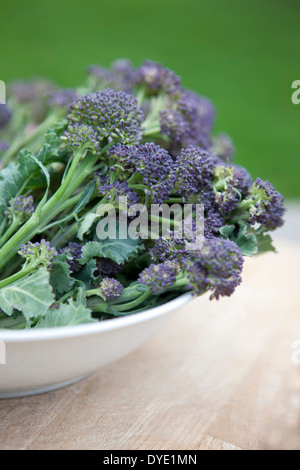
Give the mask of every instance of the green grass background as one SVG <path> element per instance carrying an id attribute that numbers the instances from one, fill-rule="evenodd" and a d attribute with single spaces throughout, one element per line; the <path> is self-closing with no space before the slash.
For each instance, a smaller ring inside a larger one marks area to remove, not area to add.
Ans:
<path id="1" fill-rule="evenodd" d="M 0 9 L 1 20 L 0 35 L 0 79 L 7 81 L 16 78 L 38 75 L 50 77 L 63 86 L 77 85 L 83 80 L 85 67 L 89 64 L 99 63 L 106 65 L 119 57 L 128 57 L 137 65 L 147 58 L 157 61 L 174 70 L 182 77 L 184 85 L 197 91 L 213 100 L 218 110 L 216 129 L 228 132 L 234 140 L 237 149 L 236 162 L 245 166 L 256 176 L 268 179 L 289 198 L 300 197 L 300 105 L 296 106 L 291 103 L 291 83 L 300 77 L 300 2 L 295 0 L 118 0 L 111 1 L 93 0 L 52 0 L 47 2 L 39 0 L 1 0 Z"/>

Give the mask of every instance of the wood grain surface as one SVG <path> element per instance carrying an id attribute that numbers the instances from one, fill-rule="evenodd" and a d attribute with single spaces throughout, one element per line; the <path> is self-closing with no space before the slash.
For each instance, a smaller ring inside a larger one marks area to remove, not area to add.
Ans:
<path id="1" fill-rule="evenodd" d="M 232 297 L 211 302 L 206 297 L 198 298 L 180 310 L 167 326 L 140 349 L 118 362 L 101 370 L 87 379 L 64 389 L 38 396 L 0 401 L 0 449 L 33 449 L 172 450 L 219 449 L 224 450 L 247 449 L 300 449 L 300 366 L 294 342 L 300 339 L 300 309 L 299 305 L 300 277 L 300 245 L 282 241 L 278 247 L 279 254 L 266 254 L 247 261 L 244 271 L 243 283 Z"/>

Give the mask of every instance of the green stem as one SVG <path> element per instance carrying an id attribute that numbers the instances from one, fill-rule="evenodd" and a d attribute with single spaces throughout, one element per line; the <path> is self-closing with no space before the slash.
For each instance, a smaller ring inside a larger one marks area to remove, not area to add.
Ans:
<path id="1" fill-rule="evenodd" d="M 178 221 L 169 219 L 164 219 L 164 218 L 159 216 L 153 215 L 150 214 L 149 217 L 150 220 L 155 222 L 164 223 L 164 221 L 175 227 L 182 227 L 182 221 Z"/>
<path id="2" fill-rule="evenodd" d="M 62 185 L 45 205 L 41 210 L 40 214 L 34 213 L 30 219 L 26 222 L 0 250 L 0 270 L 4 267 L 7 262 L 17 253 L 21 245 L 29 240 L 38 233 L 42 231 L 45 226 L 55 217 L 60 213 L 63 204 L 74 192 L 92 171 L 98 157 L 93 155 L 87 155 L 77 169 L 77 167 L 81 157 L 85 155 L 82 150 L 74 154 L 73 161 Z"/>
<path id="3" fill-rule="evenodd" d="M 20 225 L 18 221 L 16 220 L 14 220 L 10 226 L 3 235 L 0 240 L 0 247 L 2 247 L 6 242 L 15 232 Z"/>
<path id="4" fill-rule="evenodd" d="M 143 303 L 151 294 L 151 290 L 147 290 L 147 291 L 143 293 L 139 293 L 139 297 L 129 302 L 117 305 L 110 303 L 104 302 L 100 302 L 95 305 L 88 304 L 92 309 L 94 313 L 98 313 L 100 312 L 104 313 L 108 313 L 112 310 L 116 312 L 121 312 L 135 309 L 137 307 Z"/>
<path id="5" fill-rule="evenodd" d="M 0 289 L 1 289 L 13 283 L 29 274 L 37 267 L 34 266 L 28 267 L 30 268 L 20 270 L 20 271 L 13 275 L 1 281 L 0 282 Z"/>
<path id="6" fill-rule="evenodd" d="M 166 204 L 181 203 L 182 205 L 182 197 L 170 197 L 169 199 L 165 201 Z"/>
<path id="7" fill-rule="evenodd" d="M 2 166 L 6 166 L 9 161 L 23 148 L 30 143 L 42 135 L 57 121 L 58 117 L 57 111 L 49 115 L 46 119 L 31 132 L 24 136 L 23 134 L 17 138 L 9 148 L 3 155 L 1 161 Z"/>

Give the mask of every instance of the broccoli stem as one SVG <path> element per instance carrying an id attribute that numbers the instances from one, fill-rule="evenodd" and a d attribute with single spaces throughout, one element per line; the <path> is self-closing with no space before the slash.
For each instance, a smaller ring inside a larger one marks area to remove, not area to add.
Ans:
<path id="1" fill-rule="evenodd" d="M 56 192 L 44 206 L 39 213 L 35 212 L 31 217 L 13 236 L 0 250 L 0 270 L 4 267 L 9 260 L 17 253 L 21 245 L 29 240 L 38 233 L 42 231 L 52 219 L 60 213 L 63 203 L 69 199 L 73 193 L 93 170 L 93 168 L 97 161 L 98 157 L 90 154 L 85 156 L 85 157 L 78 168 L 78 163 L 85 154 L 87 150 L 81 149 L 74 154 L 72 163 L 62 184 Z"/>
<path id="2" fill-rule="evenodd" d="M 15 219 L 7 230 L 0 239 L 0 247 L 2 247 L 6 242 L 15 232 L 20 225 L 20 222 L 16 219 Z"/>
<path id="3" fill-rule="evenodd" d="M 0 289 L 1 289 L 17 281 L 23 277 L 32 273 L 37 267 L 36 265 L 33 265 L 29 267 L 21 270 L 15 274 L 1 281 L 0 282 Z"/>
<path id="4" fill-rule="evenodd" d="M 95 314 L 100 312 L 105 313 L 110 313 L 112 310 L 116 312 L 122 312 L 134 309 L 143 303 L 151 294 L 150 288 L 142 293 L 136 290 L 134 293 L 134 289 L 130 294 L 132 296 L 133 300 L 126 302 L 122 304 L 114 304 L 114 302 L 107 302 L 103 301 L 99 302 L 99 300 L 95 305 L 95 297 L 93 300 L 94 305 L 88 302 L 87 303 L 88 307 L 90 307 Z M 120 298 L 124 299 L 123 295 L 125 294 L 126 289 L 125 288 Z M 92 291 L 89 291 L 87 292 L 87 296 L 89 292 L 91 296 Z M 131 288 L 126 288 L 129 289 Z"/>
<path id="5" fill-rule="evenodd" d="M 23 148 L 27 145 L 33 142 L 38 138 L 42 136 L 57 120 L 58 116 L 57 112 L 52 112 L 46 119 L 31 132 L 25 135 L 23 133 L 19 137 L 14 140 L 12 144 L 3 155 L 1 159 L 1 165 L 2 167 L 6 166 L 13 157 Z"/>

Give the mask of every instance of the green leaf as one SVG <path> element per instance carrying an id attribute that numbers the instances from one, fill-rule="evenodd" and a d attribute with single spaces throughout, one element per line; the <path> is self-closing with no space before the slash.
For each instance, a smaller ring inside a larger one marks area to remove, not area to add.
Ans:
<path id="1" fill-rule="evenodd" d="M 30 319 L 45 315 L 47 311 L 54 301 L 54 296 L 49 281 L 49 274 L 46 269 L 40 268 L 38 271 L 5 287 L 0 290 L 0 305 L 3 312 L 10 316 L 13 312 L 16 309 L 22 312 L 27 321 Z"/>
<path id="2" fill-rule="evenodd" d="M 276 253 L 276 249 L 273 245 L 273 243 L 272 239 L 270 235 L 263 232 L 257 232 L 256 235 L 257 240 L 258 244 L 258 254 L 260 254 L 266 252 L 271 251 Z"/>
<path id="3" fill-rule="evenodd" d="M 53 263 L 51 269 L 50 278 L 50 282 L 56 294 L 63 294 L 70 291 L 73 286 L 75 281 L 71 277 L 69 266 L 65 260 L 56 259 Z"/>
<path id="4" fill-rule="evenodd" d="M 38 213 L 39 214 L 47 199 L 50 185 L 50 177 L 49 173 L 41 161 L 39 161 L 39 159 L 32 154 L 28 154 L 27 157 L 32 159 L 36 164 L 38 166 L 39 166 L 45 177 L 46 181 L 46 189 L 43 197 L 39 203 L 36 209 L 36 213 Z"/>
<path id="5" fill-rule="evenodd" d="M 230 239 L 230 238 L 233 234 L 235 229 L 235 225 L 228 225 L 221 227 L 219 231 L 224 238 L 226 239 Z"/>
<path id="6" fill-rule="evenodd" d="M 91 282 L 95 280 L 94 272 L 95 272 L 97 268 L 95 259 L 90 259 L 90 261 L 81 269 L 79 273 L 77 273 L 75 277 L 77 281 L 79 281 L 84 284 L 84 285 L 87 290 L 91 288 Z"/>
<path id="7" fill-rule="evenodd" d="M 74 218 L 77 219 L 77 217 L 79 213 L 86 205 L 90 200 L 95 188 L 95 183 L 93 182 L 89 182 L 82 195 L 80 199 L 72 211 L 69 215 L 62 219 L 60 219 L 50 224 L 43 228 L 43 231 L 48 230 L 48 229 L 54 227 L 52 226 L 60 225 Z"/>
<path id="8" fill-rule="evenodd" d="M 45 166 L 51 159 L 53 149 L 50 144 L 45 144 L 36 157 L 29 151 L 25 149 L 20 151 L 17 162 L 10 164 L 0 172 L 0 225 L 4 218 L 4 212 L 7 207 L 10 200 L 23 192 L 28 187 L 31 180 L 41 173 L 41 169 L 46 177 L 48 187 L 49 183 L 49 174 L 45 167 Z"/>
<path id="9" fill-rule="evenodd" d="M 246 256 L 252 256 L 258 252 L 256 235 L 253 232 L 249 231 L 249 227 L 247 223 L 240 221 L 237 227 L 234 225 L 230 225 L 224 226 L 220 229 L 220 233 L 224 236 L 223 237 L 233 241 L 238 245 L 242 252 Z"/>
<path id="10" fill-rule="evenodd" d="M 12 198 L 16 197 L 23 184 L 23 178 L 20 173 L 19 166 L 15 163 L 11 163 L 5 168 L 0 172 L 0 225 L 4 219 L 4 212 L 7 207 L 9 202 Z"/>
<path id="11" fill-rule="evenodd" d="M 144 249 L 144 245 L 141 245 L 139 240 L 133 240 L 128 238 L 123 240 L 121 239 L 114 239 L 112 240 L 108 239 L 101 242 L 95 241 L 90 242 L 85 245 L 82 250 L 82 255 L 80 260 L 80 264 L 85 264 L 89 262 L 92 258 L 97 257 L 104 258 L 108 258 L 114 261 L 120 265 L 126 262 L 135 255 Z"/>
<path id="12" fill-rule="evenodd" d="M 238 234 L 234 241 L 235 241 L 245 256 L 252 256 L 258 252 L 257 243 L 257 239 L 254 233 L 250 233 L 247 231 L 248 227 L 246 223 L 239 223 L 240 227 Z"/>
<path id="13" fill-rule="evenodd" d="M 40 319 L 36 326 L 38 328 L 58 327 L 65 326 L 70 326 L 89 323 L 95 323 L 99 321 L 93 318 L 90 310 L 83 305 L 72 300 L 70 300 L 68 304 L 63 304 L 57 309 L 51 309 L 46 313 L 45 317 Z"/>
<path id="14" fill-rule="evenodd" d="M 80 227 L 78 231 L 77 237 L 81 240 L 83 240 L 83 237 L 88 231 L 92 226 L 95 220 L 101 217 L 97 214 L 91 212 L 86 215 L 81 223 Z"/>

